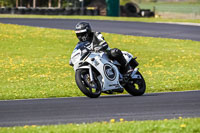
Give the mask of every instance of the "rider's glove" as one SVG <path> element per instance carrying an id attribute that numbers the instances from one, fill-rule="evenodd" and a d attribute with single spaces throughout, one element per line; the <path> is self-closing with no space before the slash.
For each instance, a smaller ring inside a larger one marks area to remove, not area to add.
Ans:
<path id="1" fill-rule="evenodd" d="M 99 52 L 102 48 L 103 47 L 95 47 L 94 50 L 95 52 Z"/>

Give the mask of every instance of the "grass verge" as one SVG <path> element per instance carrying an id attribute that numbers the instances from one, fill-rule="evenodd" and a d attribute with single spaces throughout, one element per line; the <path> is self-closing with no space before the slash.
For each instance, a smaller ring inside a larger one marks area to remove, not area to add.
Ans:
<path id="1" fill-rule="evenodd" d="M 188 3 L 190 2 L 145 2 L 141 3 L 139 3 L 140 8 L 143 9 L 149 9 L 153 10 L 154 7 L 157 13 L 158 12 L 167 12 L 178 13 L 182 13 L 186 14 L 193 13 L 197 15 L 200 15 L 200 2 Z"/>
<path id="2" fill-rule="evenodd" d="M 127 133 L 131 133 L 135 132 L 140 133 L 150 133 L 154 132 L 171 133 L 175 133 L 179 132 L 184 133 L 196 133 L 200 132 L 200 118 L 194 118 L 182 119 L 180 116 L 179 119 L 177 119 L 167 120 L 167 119 L 155 121 L 133 121 L 129 122 L 125 121 L 122 119 L 119 120 L 122 122 L 117 122 L 113 119 L 109 122 L 101 122 L 97 123 L 97 122 L 89 124 L 72 124 L 62 125 L 42 126 L 37 126 L 35 125 L 20 127 L 0 128 L 0 132 L 5 133 L 11 133 L 9 132 L 16 133 L 33 133 L 31 132 L 38 133 L 44 133 L 42 132 L 49 133 L 58 133 L 56 132 L 63 133 L 80 133 L 78 132 L 85 133 L 98 133 L 102 132 L 103 133 L 108 132 Z"/>
<path id="3" fill-rule="evenodd" d="M 75 46 L 77 41 L 74 31 L 30 27 L 5 24 L 0 24 L 0 99 L 17 99 L 36 98 L 59 97 L 63 97 L 84 96 L 77 87 L 74 78 L 74 73 L 73 68 L 68 65 L 71 53 Z M 139 67 L 146 81 L 147 87 L 147 93 L 173 91 L 198 90 L 200 89 L 200 68 L 199 70 L 200 62 L 200 42 L 188 40 L 169 39 L 145 37 L 140 37 L 103 33 L 104 36 L 111 48 L 116 47 L 129 52 L 138 57 Z"/>
<path id="4" fill-rule="evenodd" d="M 184 23 L 182 22 L 189 23 L 200 23 L 200 19 L 176 19 L 160 18 L 148 18 L 140 17 L 142 18 L 136 17 L 116 17 L 100 16 L 71 16 L 67 15 L 69 16 L 59 15 L 10 15 L 0 14 L 0 18 L 41 18 L 58 19 L 80 19 L 97 20 L 106 20 L 123 21 L 129 21 L 146 22 L 180 22 Z"/>

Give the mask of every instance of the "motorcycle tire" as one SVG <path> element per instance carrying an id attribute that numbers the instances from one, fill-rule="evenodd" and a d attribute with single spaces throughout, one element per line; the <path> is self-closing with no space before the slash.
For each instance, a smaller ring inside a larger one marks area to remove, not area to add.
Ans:
<path id="1" fill-rule="evenodd" d="M 129 80 L 129 81 L 124 87 L 126 91 L 130 94 L 134 96 L 140 96 L 144 94 L 146 89 L 146 84 L 144 79 L 140 72 L 139 71 L 135 74 L 137 74 L 141 76 L 141 79 L 133 79 Z"/>
<path id="2" fill-rule="evenodd" d="M 94 78 L 94 82 L 91 82 L 89 76 L 89 70 L 85 69 L 80 69 L 76 71 L 75 76 L 75 80 L 77 85 L 83 94 L 84 94 L 88 97 L 92 98 L 96 98 L 100 96 L 101 92 L 101 86 L 99 81 L 96 77 L 98 76 L 94 73 L 93 72 Z"/>

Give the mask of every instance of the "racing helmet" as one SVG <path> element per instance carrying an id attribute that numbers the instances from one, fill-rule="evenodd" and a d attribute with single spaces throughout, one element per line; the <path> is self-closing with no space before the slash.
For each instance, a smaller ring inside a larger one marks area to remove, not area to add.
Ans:
<path id="1" fill-rule="evenodd" d="M 76 25 L 75 30 L 75 32 L 77 37 L 81 42 L 88 41 L 89 41 L 90 37 L 90 35 L 92 31 L 90 24 L 87 22 L 80 22 Z"/>

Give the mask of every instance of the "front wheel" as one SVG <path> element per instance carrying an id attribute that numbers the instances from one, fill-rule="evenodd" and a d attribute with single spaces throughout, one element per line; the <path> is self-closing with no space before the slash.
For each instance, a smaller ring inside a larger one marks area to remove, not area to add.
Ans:
<path id="1" fill-rule="evenodd" d="M 83 93 L 87 96 L 91 98 L 96 98 L 100 96 L 101 92 L 101 86 L 99 80 L 95 77 L 97 77 L 95 73 L 93 73 L 94 77 L 94 81 L 92 83 L 90 80 L 89 70 L 85 69 L 80 69 L 76 71 L 75 76 L 76 83 L 79 88 L 82 92 Z"/>
<path id="2" fill-rule="evenodd" d="M 126 85 L 124 87 L 126 91 L 130 94 L 134 96 L 139 96 L 143 95 L 146 89 L 146 86 L 145 81 L 143 77 L 139 71 L 137 71 L 139 72 L 135 73 L 141 77 L 137 79 L 130 79 Z"/>

